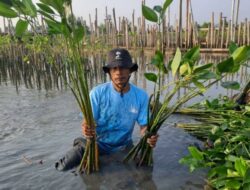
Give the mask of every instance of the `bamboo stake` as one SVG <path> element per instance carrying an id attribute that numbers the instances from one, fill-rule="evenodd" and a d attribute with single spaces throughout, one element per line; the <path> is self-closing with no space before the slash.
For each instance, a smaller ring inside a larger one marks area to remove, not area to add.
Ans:
<path id="1" fill-rule="evenodd" d="M 224 46 L 224 39 L 225 27 L 225 23 L 226 19 L 227 18 L 223 17 L 222 25 L 221 36 L 221 48 L 225 47 Z"/>
<path id="2" fill-rule="evenodd" d="M 98 11 L 96 7 L 95 12 L 95 20 L 94 24 L 95 28 L 95 36 L 98 37 Z"/>
<path id="3" fill-rule="evenodd" d="M 236 15 L 235 22 L 236 27 L 238 24 L 239 8 L 240 4 L 240 0 L 237 0 L 236 3 L 236 13 L 235 17 Z"/>
<path id="4" fill-rule="evenodd" d="M 250 45 L 250 21 L 248 22 L 247 31 L 247 44 Z"/>
<path id="5" fill-rule="evenodd" d="M 212 12 L 211 23 L 211 41 L 210 44 L 211 42 L 210 48 L 213 48 L 214 46 L 214 12 Z"/>
<path id="6" fill-rule="evenodd" d="M 238 30 L 238 42 L 237 40 L 238 45 L 241 45 L 241 23 L 239 23 Z"/>
<path id="7" fill-rule="evenodd" d="M 146 39 L 145 32 L 146 34 L 145 27 L 145 18 L 142 14 L 141 20 L 142 19 L 141 23 L 141 27 L 142 31 L 141 29 L 142 37 L 142 46 L 146 45 Z M 145 5 L 145 0 L 142 0 L 142 4 Z"/>
<path id="8" fill-rule="evenodd" d="M 235 16 L 234 18 L 235 12 L 235 0 L 232 0 L 231 15 L 231 24 L 230 37 L 231 35 L 230 41 L 234 41 L 234 30 L 235 22 L 234 24 L 235 20 Z"/>
<path id="9" fill-rule="evenodd" d="M 243 32 L 243 44 L 246 44 L 247 43 L 246 39 L 247 25 L 247 17 L 245 20 Z"/>
<path id="10" fill-rule="evenodd" d="M 185 37 L 185 48 L 188 48 L 188 38 L 189 34 L 188 36 L 189 21 L 189 3 L 190 5 L 189 1 L 191 0 L 186 0 L 186 22 Z"/>
<path id="11" fill-rule="evenodd" d="M 179 5 L 179 19 L 178 32 L 177 43 L 177 47 L 182 47 L 182 43 L 181 45 L 182 41 L 182 0 L 180 0 Z"/>
<path id="12" fill-rule="evenodd" d="M 125 23 L 125 32 L 126 44 L 126 48 L 129 49 L 129 41 L 128 28 L 128 21 L 126 18 Z"/>
<path id="13" fill-rule="evenodd" d="M 227 31 L 226 45 L 226 49 L 228 46 L 230 37 L 231 23 L 230 25 L 231 21 L 229 21 Z"/>
<path id="14" fill-rule="evenodd" d="M 113 7 L 113 13 L 114 27 L 114 33 L 115 39 L 114 37 L 115 41 L 115 45 L 117 48 L 117 42 L 118 44 L 117 39 L 117 28 L 116 17 L 115 10 Z"/>

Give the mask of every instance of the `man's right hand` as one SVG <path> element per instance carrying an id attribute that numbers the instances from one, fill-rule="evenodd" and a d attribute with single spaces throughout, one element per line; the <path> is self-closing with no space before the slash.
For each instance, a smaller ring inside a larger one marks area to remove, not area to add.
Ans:
<path id="1" fill-rule="evenodd" d="M 87 124 L 84 120 L 82 123 L 82 133 L 85 138 L 93 138 L 95 135 L 95 130 L 91 127 L 88 125 Z"/>

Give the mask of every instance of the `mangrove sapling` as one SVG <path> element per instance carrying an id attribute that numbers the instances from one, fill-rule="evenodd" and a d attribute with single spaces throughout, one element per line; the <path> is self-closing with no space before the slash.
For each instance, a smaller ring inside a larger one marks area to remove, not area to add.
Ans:
<path id="1" fill-rule="evenodd" d="M 27 29 L 29 24 L 32 28 L 34 26 L 34 22 L 39 12 L 45 19 L 46 23 L 48 26 L 48 31 L 50 35 L 60 35 L 67 45 L 68 53 L 68 58 L 66 62 L 66 66 L 69 77 L 69 81 L 66 81 L 71 89 L 82 112 L 86 123 L 95 130 L 95 125 L 89 95 L 89 88 L 84 66 L 82 63 L 80 55 L 80 49 L 82 46 L 82 42 L 84 35 L 84 27 L 79 23 L 77 23 L 72 10 L 71 0 L 61 0 L 55 1 L 45 0 L 41 0 L 37 5 L 39 9 L 33 4 L 31 0 L 20 1 L 20 0 L 11 1 L 12 5 L 0 3 L 1 7 L 0 15 L 9 18 L 19 18 L 16 27 L 16 33 L 18 37 L 21 37 Z M 80 171 L 83 171 L 88 174 L 91 172 L 99 170 L 99 166 L 98 149 L 95 135 L 92 139 L 87 139 L 86 148 L 80 166 Z"/>
<path id="2" fill-rule="evenodd" d="M 192 146 L 188 148 L 191 155 L 186 156 L 180 160 L 180 163 L 185 164 L 189 166 L 191 172 L 199 168 L 209 168 L 208 177 L 208 184 L 216 189 L 248 189 L 250 186 L 250 154 L 249 150 L 250 144 L 250 117 L 249 112 L 241 112 L 226 110 L 222 115 L 217 112 L 217 118 L 223 118 L 223 122 L 219 122 L 209 130 L 204 130 L 204 126 L 209 126 L 209 123 L 202 123 L 199 127 L 195 127 L 197 131 L 204 132 L 203 137 L 208 136 L 207 138 L 211 140 L 210 146 L 206 146 L 206 149 L 200 150 Z M 193 135 L 197 135 L 194 132 Z M 202 135 L 202 133 L 197 134 Z"/>
<path id="3" fill-rule="evenodd" d="M 200 47 L 195 47 L 188 51 L 182 56 L 180 49 L 178 47 L 172 61 L 168 63 L 168 71 L 164 63 L 164 55 L 161 51 L 157 50 L 152 60 L 152 64 L 157 67 L 159 73 L 145 73 L 145 77 L 155 84 L 154 92 L 151 96 L 149 105 L 153 105 L 151 112 L 148 105 L 148 117 L 147 130 L 144 136 L 140 140 L 138 144 L 134 146 L 123 161 L 127 162 L 132 159 L 137 161 L 137 166 L 146 165 L 151 166 L 153 163 L 153 150 L 147 142 L 147 138 L 156 134 L 166 119 L 182 105 L 194 97 L 202 94 L 209 88 L 223 78 L 229 73 L 232 73 L 237 71 L 242 63 L 248 58 L 250 51 L 250 47 L 244 46 L 236 49 L 229 58 L 219 63 L 216 67 L 216 74 L 212 70 L 213 64 L 197 65 L 200 53 Z M 142 12 L 146 19 L 159 24 L 163 18 L 166 8 L 172 1 L 165 1 L 163 7 L 159 6 L 156 8 L 152 9 L 142 4 Z M 169 69 L 172 73 L 173 82 L 171 82 L 172 86 L 171 90 L 167 92 L 163 91 L 164 87 L 161 86 L 162 77 L 168 73 Z M 184 88 L 189 90 L 176 100 L 174 100 L 178 91 L 183 88 Z M 233 84 L 225 83 L 221 84 L 229 88 L 235 84 L 235 81 Z M 162 94 L 167 93 L 162 98 L 162 96 Z M 160 99 L 162 99 L 162 103 L 160 103 Z"/>

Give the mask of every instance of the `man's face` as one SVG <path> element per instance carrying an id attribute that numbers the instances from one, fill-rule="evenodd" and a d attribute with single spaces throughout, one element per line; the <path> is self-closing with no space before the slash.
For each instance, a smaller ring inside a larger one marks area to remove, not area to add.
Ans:
<path id="1" fill-rule="evenodd" d="M 110 69 L 110 75 L 114 84 L 121 88 L 125 87 L 124 86 L 128 81 L 130 74 L 130 70 L 126 68 L 119 67 L 115 67 Z"/>

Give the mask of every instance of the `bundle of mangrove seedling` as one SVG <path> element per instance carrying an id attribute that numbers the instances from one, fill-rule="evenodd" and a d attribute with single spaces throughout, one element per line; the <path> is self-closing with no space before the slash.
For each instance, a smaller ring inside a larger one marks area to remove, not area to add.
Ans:
<path id="1" fill-rule="evenodd" d="M 83 47 L 84 29 L 83 25 L 77 21 L 73 14 L 71 0 L 59 0 L 55 1 L 47 0 L 42 0 L 38 3 L 36 3 L 37 7 L 33 4 L 31 0 L 22 1 L 20 0 L 0 2 L 1 10 L 0 15 L 9 18 L 15 18 L 20 19 L 17 21 L 15 34 L 19 38 L 23 37 L 29 25 L 37 35 L 39 35 L 36 29 L 36 25 L 39 13 L 44 19 L 47 25 L 49 35 L 60 35 L 67 45 L 68 57 L 65 58 L 65 66 L 70 80 L 65 80 L 70 87 L 83 114 L 86 123 L 95 130 L 95 123 L 93 117 L 89 95 L 88 78 L 80 55 L 81 48 Z M 80 166 L 80 171 L 83 171 L 88 174 L 93 171 L 98 171 L 99 167 L 98 160 L 98 149 L 96 141 L 96 137 L 88 139 Z"/>
<path id="2" fill-rule="evenodd" d="M 148 108 L 148 117 L 147 130 L 144 136 L 140 140 L 138 144 L 133 147 L 123 161 L 127 162 L 130 160 L 136 160 L 138 166 L 145 165 L 151 166 L 153 163 L 153 150 L 147 142 L 148 138 L 156 134 L 166 119 L 182 105 L 196 96 L 201 95 L 210 87 L 226 76 L 229 73 L 237 72 L 244 61 L 250 57 L 250 47 L 244 46 L 238 48 L 234 46 L 231 50 L 231 56 L 225 60 L 217 64 L 215 69 L 212 68 L 216 65 L 211 63 L 203 65 L 198 65 L 198 61 L 200 53 L 200 47 L 195 47 L 189 50 L 183 55 L 178 47 L 174 57 L 166 67 L 164 63 L 164 52 L 157 50 L 152 60 L 152 64 L 157 67 L 159 73 L 145 73 L 145 77 L 149 80 L 154 83 L 154 92 L 151 96 Z M 150 21 L 157 23 L 160 31 L 161 22 L 166 9 L 172 1 L 166 0 L 163 6 L 156 6 L 152 9 L 142 4 L 142 11 L 145 18 Z M 173 81 L 166 85 L 162 85 L 163 77 L 167 75 L 170 70 L 172 74 Z M 236 82 L 231 81 L 222 83 L 222 87 L 229 88 L 234 87 Z M 186 93 L 182 94 L 179 98 L 176 97 L 180 89 L 186 89 Z"/>

